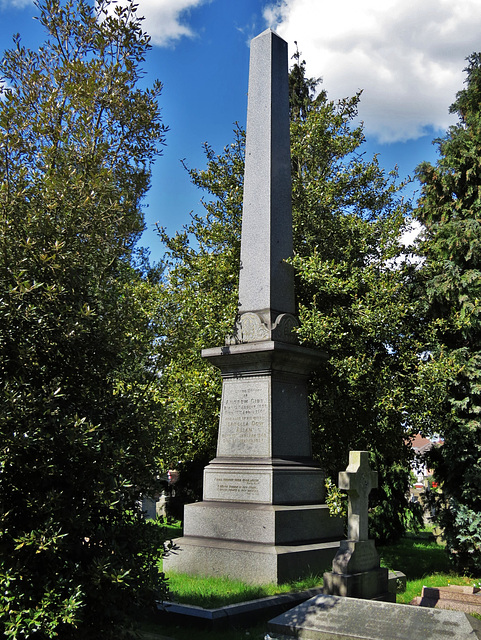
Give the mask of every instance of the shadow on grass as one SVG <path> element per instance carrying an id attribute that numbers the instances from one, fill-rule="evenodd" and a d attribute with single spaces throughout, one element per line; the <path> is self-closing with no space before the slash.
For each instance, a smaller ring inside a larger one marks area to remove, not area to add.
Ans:
<path id="1" fill-rule="evenodd" d="M 140 636 L 143 640 L 244 640 L 264 640 L 267 630 L 267 623 L 263 622 L 248 628 L 227 628 L 220 630 L 205 630 L 196 628 L 194 629 L 190 626 L 183 627 L 178 625 L 162 625 L 160 628 L 158 624 L 144 624 Z"/>
<path id="2" fill-rule="evenodd" d="M 392 570 L 396 570 L 404 572 L 408 580 L 417 580 L 429 574 L 449 572 L 450 568 L 449 560 L 445 550 L 441 545 L 437 544 L 432 534 L 425 533 L 404 538 L 398 543 L 392 546 L 378 547 L 382 565 Z"/>
<path id="3" fill-rule="evenodd" d="M 167 541 L 171 539 L 177 538 L 182 536 L 182 527 L 181 523 L 177 521 L 170 523 L 164 521 L 161 518 L 155 521 L 152 521 L 152 525 L 153 524 L 161 529 L 161 535 L 163 540 Z"/>

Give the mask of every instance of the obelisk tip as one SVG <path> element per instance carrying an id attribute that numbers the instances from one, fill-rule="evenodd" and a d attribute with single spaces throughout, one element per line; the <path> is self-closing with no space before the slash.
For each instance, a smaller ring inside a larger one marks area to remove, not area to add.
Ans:
<path id="1" fill-rule="evenodd" d="M 259 39 L 271 34 L 280 40 L 281 40 L 285 41 L 278 35 L 276 31 L 271 28 L 268 28 L 253 38 L 253 40 Z"/>

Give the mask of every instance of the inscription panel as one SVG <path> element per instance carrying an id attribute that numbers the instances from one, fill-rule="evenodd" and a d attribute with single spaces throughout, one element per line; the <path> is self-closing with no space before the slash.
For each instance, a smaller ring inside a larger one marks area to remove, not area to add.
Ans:
<path id="1" fill-rule="evenodd" d="M 268 377 L 252 377 L 239 380 L 224 380 L 223 387 L 217 455 L 222 456 L 256 457 L 269 456 L 271 450 L 270 421 L 270 386 Z"/>
<path id="2" fill-rule="evenodd" d="M 246 471 L 231 471 L 227 470 L 223 471 L 206 468 L 204 475 L 204 500 L 210 500 L 236 502 L 244 502 L 267 503 L 271 503 L 272 483 L 270 472 Z"/>

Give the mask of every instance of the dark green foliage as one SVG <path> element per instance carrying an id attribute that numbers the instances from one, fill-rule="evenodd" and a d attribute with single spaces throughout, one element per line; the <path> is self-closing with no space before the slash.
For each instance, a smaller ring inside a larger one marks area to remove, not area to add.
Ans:
<path id="1" fill-rule="evenodd" d="M 369 523 L 370 535 L 380 544 L 391 544 L 398 541 L 400 537 L 400 532 L 418 531 L 423 523 L 423 507 L 419 502 L 406 504 L 407 488 L 410 483 L 410 469 L 402 459 L 401 455 L 396 456 L 394 460 L 388 458 L 384 458 L 379 453 L 374 464 L 382 481 L 380 488 L 374 491 L 370 499 L 372 506 L 369 515 Z"/>
<path id="2" fill-rule="evenodd" d="M 479 98 L 481 89 L 481 56 L 477 53 L 468 58 L 466 86 L 458 95 L 450 111 L 459 115 L 459 123 L 450 128 L 445 137 L 437 141 L 440 158 L 435 166 L 425 163 L 418 168 L 418 176 L 423 186 L 417 214 L 425 229 L 421 251 L 425 261 L 421 274 L 424 279 L 422 291 L 426 301 L 425 313 L 435 327 L 438 346 L 433 348 L 431 355 L 433 361 L 450 363 L 451 374 L 447 378 L 447 390 L 437 421 L 432 425 L 445 439 L 444 446 L 431 450 L 430 463 L 443 492 L 431 496 L 439 523 L 444 527 L 447 544 L 453 559 L 462 568 L 479 571 L 481 567 L 481 546 L 479 536 L 479 526 L 481 519 L 481 223 L 481 114 Z"/>
<path id="3" fill-rule="evenodd" d="M 357 114 L 358 96 L 335 103 L 328 100 L 325 91 L 313 96 L 318 81 L 307 79 L 298 52 L 290 76 L 294 238 L 297 300 L 301 325 L 301 341 L 329 352 L 329 359 L 324 370 L 313 377 L 311 387 L 311 417 L 314 452 L 333 480 L 347 465 L 349 449 L 370 449 L 381 477 L 381 487 L 372 505 L 395 504 L 400 510 L 399 518 L 384 517 L 378 507 L 376 530 L 386 540 L 401 535 L 413 514 L 404 496 L 408 487 L 411 450 L 406 443 L 406 417 L 413 389 L 421 386 L 415 375 L 422 347 L 417 337 L 415 310 L 409 299 L 414 268 L 403 259 L 400 239 L 408 208 L 398 196 L 394 174 L 386 176 L 375 158 L 367 162 L 358 150 L 364 139 L 362 127 L 353 127 L 352 120 Z M 206 204 L 207 218 L 194 216 L 190 227 L 172 238 L 161 235 L 168 248 L 168 268 L 161 299 L 166 328 L 161 350 L 165 371 L 160 383 L 172 427 L 169 464 L 198 460 L 206 461 L 214 456 L 220 401 L 220 377 L 199 355 L 201 348 L 222 345 L 226 334 L 231 332 L 236 312 L 242 195 L 244 136 L 237 130 L 234 143 L 217 157 L 207 146 L 207 170 L 190 172 L 194 183 L 214 197 Z"/>
<path id="4" fill-rule="evenodd" d="M 356 116 L 360 95 L 334 103 L 323 92 L 315 99 L 311 93 L 315 86 L 312 82 L 305 108 L 292 116 L 291 143 L 293 163 L 293 208 L 295 245 L 296 289 L 301 324 L 300 335 L 303 341 L 328 353 L 327 366 L 311 378 L 311 420 L 315 455 L 333 479 L 347 465 L 349 450 L 364 449 L 372 452 L 372 465 L 379 473 L 379 490 L 371 495 L 373 532 L 379 539 L 392 541 L 404 533 L 407 524 L 419 520 L 419 514 L 413 512 L 405 497 L 409 484 L 409 468 L 412 452 L 406 442 L 406 416 L 410 403 L 410 393 L 416 384 L 417 354 L 420 348 L 416 333 L 415 310 L 409 299 L 414 268 L 405 259 L 400 241 L 409 209 L 399 196 L 394 173 L 386 176 L 375 158 L 366 161 L 359 151 L 364 139 L 362 126 L 353 127 L 352 121 Z M 297 72 L 304 76 L 303 62 Z"/>
<path id="5" fill-rule="evenodd" d="M 84 0 L 40 0 L 36 6 L 49 38 L 38 53 L 24 48 L 17 36 L 14 49 L 6 52 L 0 68 L 3 85 L 0 112 L 0 578 L 0 630 L 8 637 L 114 638 L 128 636 L 129 616 L 141 607 L 152 605 L 158 591 L 164 589 L 153 562 L 162 547 L 155 528 L 145 525 L 138 503 L 141 492 L 154 488 L 156 434 L 152 420 L 152 371 L 151 348 L 154 333 L 151 321 L 152 287 L 130 264 L 133 246 L 143 225 L 140 203 L 149 185 L 150 165 L 165 137 L 157 102 L 161 85 L 142 92 L 135 87 L 141 75 L 139 64 L 149 46 L 132 6 L 109 13 L 109 2 L 100 2 L 95 10 Z"/>

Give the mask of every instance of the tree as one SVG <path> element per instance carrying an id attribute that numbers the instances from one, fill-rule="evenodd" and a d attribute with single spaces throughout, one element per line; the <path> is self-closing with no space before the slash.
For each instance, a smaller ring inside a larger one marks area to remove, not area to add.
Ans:
<path id="1" fill-rule="evenodd" d="M 313 94 L 319 81 L 306 79 L 304 65 L 297 51 L 290 78 L 294 237 L 297 300 L 301 322 L 300 337 L 306 344 L 329 351 L 329 361 L 324 373 L 313 378 L 311 392 L 311 416 L 315 454 L 333 477 L 347 464 L 349 448 L 369 448 L 383 480 L 374 512 L 377 532 L 388 538 L 402 533 L 412 517 L 404 495 L 408 487 L 411 450 L 406 441 L 406 417 L 410 390 L 416 383 L 408 377 L 416 367 L 420 348 L 414 333 L 415 319 L 408 299 L 414 267 L 402 259 L 400 238 L 408 208 L 398 197 L 394 174 L 386 177 L 375 158 L 366 162 L 359 150 L 364 138 L 361 126 L 353 127 L 360 95 L 335 103 L 323 92 Z M 163 290 L 163 309 L 173 310 L 173 316 L 168 320 L 162 345 L 166 375 L 162 375 L 165 403 L 171 407 L 172 434 L 181 434 L 189 441 L 186 447 L 178 437 L 172 450 L 182 452 L 183 460 L 213 457 L 220 397 L 220 382 L 217 372 L 200 360 L 200 348 L 221 344 L 232 328 L 236 312 L 244 145 L 243 135 L 237 130 L 235 142 L 217 157 L 207 146 L 207 170 L 190 172 L 194 183 L 214 196 L 206 205 L 207 218 L 194 216 L 190 227 L 171 238 L 163 234 L 170 262 Z M 179 371 L 186 372 L 190 387 L 181 389 Z"/>
<path id="2" fill-rule="evenodd" d="M 138 501 L 142 492 L 154 489 L 156 434 L 152 417 L 155 370 L 152 348 L 155 332 L 151 322 L 154 286 L 134 263 L 134 244 L 144 224 L 140 203 L 149 185 L 150 166 L 166 136 L 157 101 L 162 85 L 143 90 L 137 88 L 149 39 L 142 30 L 133 4 L 113 10 L 109 0 L 101 0 L 94 9 L 86 0 L 39 0 L 36 6 L 49 38 L 38 52 L 27 50 L 16 35 L 14 48 L 6 52 L 0 66 L 0 226 L 0 522 L 0 632 L 9 637 L 105 638 L 127 636 L 129 617 L 165 589 L 154 564 L 161 548 L 153 528 L 144 524 Z"/>
<path id="3" fill-rule="evenodd" d="M 443 492 L 431 494 L 437 520 L 441 524 L 451 556 L 460 568 L 479 571 L 481 567 L 481 404 L 481 201 L 480 193 L 481 175 L 480 153 L 481 149 L 481 54 L 475 52 L 468 59 L 466 87 L 458 93 L 450 112 L 458 114 L 459 122 L 450 128 L 444 138 L 436 140 L 440 156 L 435 166 L 425 162 L 418 167 L 417 175 L 423 186 L 416 215 L 425 228 L 420 252 L 424 259 L 420 295 L 426 301 L 425 316 L 432 324 L 437 340 L 430 352 L 429 359 L 433 365 L 445 370 L 445 394 L 430 433 L 437 432 L 444 437 L 444 445 L 433 449 L 429 460 Z"/>
<path id="4" fill-rule="evenodd" d="M 401 237 L 408 224 L 409 204 L 400 199 L 395 170 L 388 176 L 380 167 L 376 156 L 367 161 L 360 150 L 365 137 L 361 125 L 353 126 L 361 94 L 334 104 L 322 92 L 316 99 L 311 92 L 304 100 L 304 106 L 292 115 L 291 140 L 293 163 L 293 199 L 296 284 L 302 340 L 327 352 L 329 357 L 325 368 L 311 377 L 311 419 L 314 451 L 330 475 L 337 480 L 337 472 L 347 466 L 349 450 L 366 449 L 370 451 L 373 465 L 380 473 L 380 487 L 371 500 L 371 528 L 378 539 L 388 541 L 400 536 L 408 526 L 419 520 L 419 512 L 406 502 L 412 453 L 408 438 L 411 426 L 407 420 L 412 390 L 415 386 L 420 343 L 417 334 L 416 310 L 410 301 L 414 268 L 405 255 Z M 303 77 L 305 63 L 298 60 L 298 76 Z"/>

